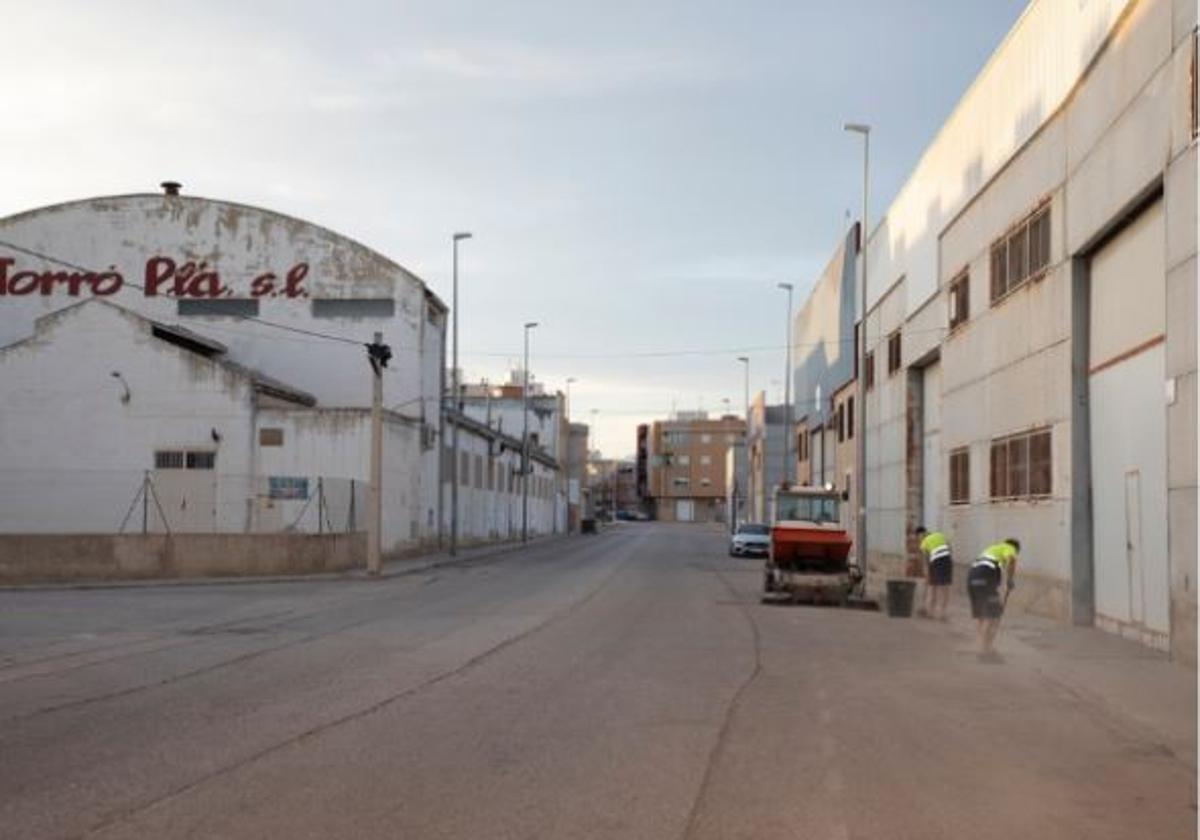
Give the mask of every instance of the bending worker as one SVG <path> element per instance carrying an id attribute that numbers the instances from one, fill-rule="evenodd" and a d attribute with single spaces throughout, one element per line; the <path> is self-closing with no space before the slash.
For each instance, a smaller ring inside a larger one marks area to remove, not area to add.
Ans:
<path id="1" fill-rule="evenodd" d="M 1020 544 L 1016 538 L 1010 538 L 987 547 L 973 564 L 970 570 L 967 583 L 973 616 L 977 621 L 977 630 L 983 655 L 990 655 L 995 637 L 1008 595 L 1014 587 Z M 1003 601 L 999 593 L 1002 581 L 1006 587 Z"/>
<path id="2" fill-rule="evenodd" d="M 925 604 L 921 614 L 943 621 L 947 620 L 947 608 L 949 597 L 949 588 L 952 583 L 953 571 L 953 564 L 950 547 L 943 533 L 939 531 L 930 532 L 923 526 L 918 526 L 915 533 L 919 543 L 919 549 L 926 562 L 926 573 Z"/>

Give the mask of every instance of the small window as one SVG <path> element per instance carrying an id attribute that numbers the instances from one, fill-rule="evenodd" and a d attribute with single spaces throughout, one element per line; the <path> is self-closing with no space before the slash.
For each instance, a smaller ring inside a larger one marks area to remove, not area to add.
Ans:
<path id="1" fill-rule="evenodd" d="M 683 467 L 690 466 L 690 455 L 685 454 L 677 455 L 677 465 Z"/>
<path id="2" fill-rule="evenodd" d="M 949 327 L 952 331 L 969 319 L 969 274 L 964 272 L 952 281 L 949 288 Z"/>
<path id="3" fill-rule="evenodd" d="M 1052 434 L 1048 428 L 993 441 L 991 445 L 991 464 L 990 493 L 993 500 L 1027 498 L 1050 495 L 1052 491 Z"/>
<path id="4" fill-rule="evenodd" d="M 181 451 L 159 451 L 155 453 L 155 468 L 160 470 L 165 469 L 183 469 L 185 465 L 185 454 Z"/>
<path id="5" fill-rule="evenodd" d="M 700 435 L 700 444 L 707 444 L 711 443 L 711 435 L 706 433 Z"/>
<path id="6" fill-rule="evenodd" d="M 835 413 L 837 432 L 837 439 L 839 443 L 845 441 L 845 426 L 844 407 L 839 405 Z"/>
<path id="7" fill-rule="evenodd" d="M 868 391 L 874 388 L 875 378 L 874 352 L 872 351 L 866 354 L 865 361 L 865 387 Z"/>
<path id="8" fill-rule="evenodd" d="M 888 341 L 888 372 L 890 376 L 900 370 L 902 362 L 901 351 L 901 334 L 898 329 L 890 335 Z"/>
<path id="9" fill-rule="evenodd" d="M 215 453 L 210 451 L 189 451 L 187 454 L 187 468 L 199 470 L 212 470 L 215 466 Z"/>
<path id="10" fill-rule="evenodd" d="M 230 298 L 217 298 L 215 299 L 178 299 L 177 304 L 177 314 L 182 317 L 187 316 L 237 317 L 256 317 L 259 313 L 259 300 L 252 298 L 248 299 Z"/>
<path id="11" fill-rule="evenodd" d="M 690 482 L 688 478 L 684 477 L 675 477 L 673 480 L 673 485 L 678 488 L 688 487 Z"/>
<path id="12" fill-rule="evenodd" d="M 855 418 L 854 414 L 855 404 L 855 398 L 851 395 L 846 402 L 846 408 L 847 426 L 846 433 L 847 439 L 853 439 L 855 434 Z"/>
<path id="13" fill-rule="evenodd" d="M 1005 241 L 1001 241 L 993 245 L 991 257 L 991 298 L 994 303 L 1005 295 L 1007 287 L 1007 251 Z"/>
<path id="14" fill-rule="evenodd" d="M 969 476 L 969 449 L 964 447 L 952 451 L 949 458 L 950 472 L 950 504 L 969 504 L 970 489 Z"/>
<path id="15" fill-rule="evenodd" d="M 707 487 L 711 486 L 712 481 L 708 478 L 703 478 L 699 481 L 702 487 Z"/>
<path id="16" fill-rule="evenodd" d="M 260 428 L 259 439 L 260 446 L 267 447 L 275 447 L 283 445 L 284 436 L 282 428 Z"/>
<path id="17" fill-rule="evenodd" d="M 1050 264 L 1051 237 L 1050 222 L 1050 205 L 1046 202 L 993 244 L 991 254 L 991 300 L 994 304 L 1029 280 L 1039 277 Z"/>
<path id="18" fill-rule="evenodd" d="M 1029 492 L 1031 496 L 1047 496 L 1052 494 L 1052 465 L 1051 434 L 1050 430 L 1043 430 L 1030 435 L 1029 450 Z"/>
<path id="19" fill-rule="evenodd" d="M 395 313 L 395 303 L 393 299 L 387 298 L 375 299 L 313 299 L 312 304 L 312 315 L 316 318 L 347 318 L 352 319 L 375 318 L 392 318 Z"/>
<path id="20" fill-rule="evenodd" d="M 990 495 L 992 499 L 1002 499 L 1008 497 L 1007 484 L 1009 472 L 1007 459 L 1008 449 L 1006 441 L 992 443 L 990 451 L 991 470 L 990 483 Z"/>
<path id="21" fill-rule="evenodd" d="M 711 466 L 711 456 L 707 455 L 701 455 L 699 462 L 701 466 Z"/>

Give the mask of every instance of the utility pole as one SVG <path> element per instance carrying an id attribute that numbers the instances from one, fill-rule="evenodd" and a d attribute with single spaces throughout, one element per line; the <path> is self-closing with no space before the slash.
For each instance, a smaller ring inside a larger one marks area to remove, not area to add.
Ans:
<path id="1" fill-rule="evenodd" d="M 471 238 L 472 234 L 468 232 L 453 233 L 452 240 L 453 263 L 452 308 L 453 325 L 452 354 L 452 405 L 457 414 L 452 420 L 451 522 L 449 552 L 451 556 L 457 555 L 458 521 L 458 489 L 460 476 L 459 453 L 459 423 L 457 417 L 462 413 L 461 390 L 458 351 L 458 242 Z"/>
<path id="2" fill-rule="evenodd" d="M 529 336 L 530 330 L 538 326 L 537 322 L 526 322 L 524 326 L 524 346 L 523 387 L 522 391 L 523 401 L 522 471 L 522 542 L 528 542 L 528 488 L 530 476 L 530 453 L 528 423 L 529 384 Z"/>
<path id="3" fill-rule="evenodd" d="M 855 539 L 855 552 L 860 572 L 865 576 L 867 572 L 867 518 L 866 405 L 867 309 L 867 257 L 868 225 L 869 149 L 870 125 L 849 123 L 844 126 L 845 130 L 863 135 L 863 147 L 862 217 L 859 232 L 859 252 L 858 257 L 861 268 L 859 290 L 859 322 L 858 373 L 856 385 L 857 413 L 855 420 L 857 429 L 856 500 L 857 509 Z"/>
<path id="4" fill-rule="evenodd" d="M 793 283 L 779 283 L 777 287 L 786 291 L 788 300 L 786 320 L 785 389 L 786 426 L 784 435 L 782 485 L 790 484 L 791 468 L 791 442 L 794 431 L 793 409 L 791 394 L 792 364 L 792 301 Z"/>
<path id="5" fill-rule="evenodd" d="M 566 379 L 566 400 L 565 405 L 566 425 L 566 484 L 567 506 L 567 533 L 571 534 L 571 507 L 572 441 L 570 411 L 570 386 L 577 381 L 573 376 Z"/>
<path id="6" fill-rule="evenodd" d="M 367 571 L 370 576 L 378 576 L 381 571 L 382 486 L 382 406 L 383 394 L 382 373 L 392 355 L 390 347 L 382 343 L 382 333 L 376 331 L 373 343 L 367 346 L 368 358 L 373 374 L 373 392 L 371 422 L 370 480 L 371 486 L 370 505 L 368 519 Z"/>

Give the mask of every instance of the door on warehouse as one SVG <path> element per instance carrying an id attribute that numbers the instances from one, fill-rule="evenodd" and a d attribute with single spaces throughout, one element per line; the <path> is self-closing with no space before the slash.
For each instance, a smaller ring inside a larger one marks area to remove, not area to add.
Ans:
<path id="1" fill-rule="evenodd" d="M 694 501 L 690 499 L 677 499 L 675 502 L 675 517 L 677 522 L 690 522 L 694 521 Z"/>
<path id="2" fill-rule="evenodd" d="M 1161 199 L 1141 212 L 1091 258 L 1089 276 L 1089 381 L 1091 473 L 1093 501 L 1093 548 L 1094 602 L 1097 625 L 1165 649 L 1169 640 L 1169 578 L 1167 532 L 1167 443 L 1165 383 L 1165 234 Z"/>

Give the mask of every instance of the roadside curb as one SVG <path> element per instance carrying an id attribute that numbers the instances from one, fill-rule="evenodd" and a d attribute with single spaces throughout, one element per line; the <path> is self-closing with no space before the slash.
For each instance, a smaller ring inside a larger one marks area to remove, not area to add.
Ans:
<path id="1" fill-rule="evenodd" d="M 488 559 L 525 549 L 553 544 L 577 535 L 560 534 L 532 539 L 528 543 L 512 542 L 473 547 L 454 556 L 441 552 L 385 562 L 380 576 L 370 576 L 363 568 L 339 572 L 270 576 L 239 576 L 227 577 L 130 579 L 106 581 L 48 582 L 0 585 L 0 592 L 58 591 L 122 589 L 152 589 L 174 587 L 250 586 L 255 585 L 317 583 L 343 581 L 360 581 L 369 583 L 418 574 L 445 566 L 464 565 L 480 560 Z"/>

